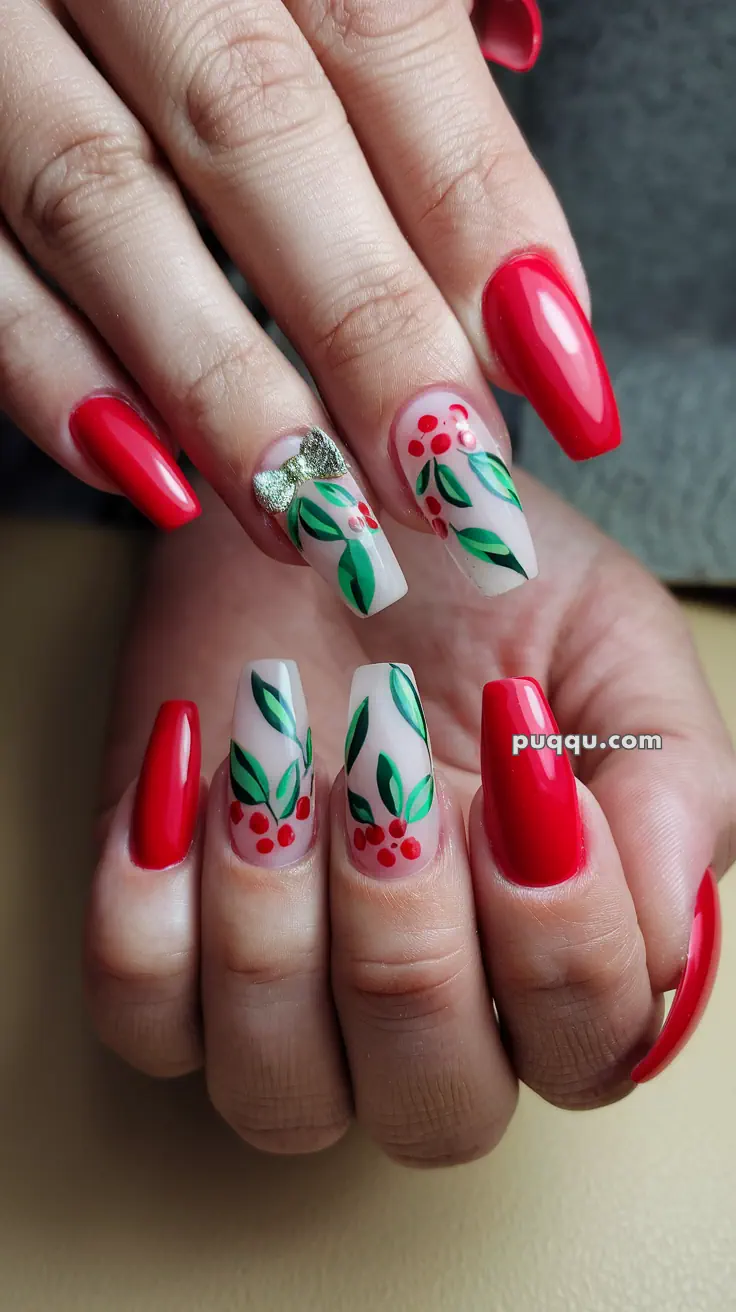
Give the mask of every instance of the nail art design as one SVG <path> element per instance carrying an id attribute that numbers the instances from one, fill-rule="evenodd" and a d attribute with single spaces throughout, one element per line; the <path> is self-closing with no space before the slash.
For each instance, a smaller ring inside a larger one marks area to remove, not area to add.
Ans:
<path id="1" fill-rule="evenodd" d="M 583 832 L 575 778 L 567 753 L 557 754 L 553 747 L 541 745 L 541 738 L 560 734 L 543 690 L 533 678 L 507 678 L 487 683 L 483 691 L 481 759 L 485 829 L 497 865 L 509 881 L 529 887 L 552 887 L 576 875 L 585 862 Z M 522 736 L 533 741 L 513 755 L 513 736 Z"/>
<path id="2" fill-rule="evenodd" d="M 639 1084 L 649 1081 L 661 1073 L 682 1050 L 694 1032 L 702 1017 L 713 989 L 719 961 L 721 942 L 721 920 L 718 887 L 712 871 L 708 868 L 698 890 L 686 964 L 662 1030 L 650 1051 L 635 1067 L 631 1074 L 632 1082 Z"/>
<path id="3" fill-rule="evenodd" d="M 314 832 L 314 778 L 312 736 L 301 681 L 296 662 L 273 659 L 248 663 L 242 672 L 236 696 L 230 754 L 230 824 L 233 847 L 243 860 L 255 866 L 282 867 L 301 859 L 311 846 Z"/>
<path id="4" fill-rule="evenodd" d="M 131 822 L 130 848 L 134 862 L 143 869 L 156 870 L 178 865 L 188 853 L 193 839 L 198 810 L 201 764 L 201 743 L 199 717 L 196 703 L 185 701 L 167 701 L 160 708 L 149 741 L 137 785 Z"/>
<path id="5" fill-rule="evenodd" d="M 528 72 L 535 64 L 541 49 L 542 39 L 542 19 L 536 0 L 481 0 L 473 7 L 472 18 L 484 58 L 517 72 Z"/>
<path id="6" fill-rule="evenodd" d="M 403 875 L 422 869 L 435 855 L 439 841 L 439 818 L 428 729 L 412 671 L 408 665 L 380 663 L 360 667 L 354 675 L 350 700 L 350 720 L 345 745 L 345 763 L 348 837 L 354 865 L 372 875 Z"/>
<path id="7" fill-rule="evenodd" d="M 268 454 L 269 465 L 254 476 L 254 493 L 260 505 L 269 513 L 277 516 L 300 554 L 335 588 L 354 613 L 364 617 L 378 613 L 405 595 L 407 583 L 388 541 L 336 444 L 319 428 L 311 428 L 304 438 L 288 437 L 275 442 Z"/>
<path id="8" fill-rule="evenodd" d="M 442 387 L 419 394 L 400 414 L 393 429 L 393 440 L 398 460 L 419 507 L 462 571 L 488 596 L 499 595 L 536 576 L 538 569 L 533 543 L 516 489 L 497 444 L 480 416 L 466 400 Z"/>

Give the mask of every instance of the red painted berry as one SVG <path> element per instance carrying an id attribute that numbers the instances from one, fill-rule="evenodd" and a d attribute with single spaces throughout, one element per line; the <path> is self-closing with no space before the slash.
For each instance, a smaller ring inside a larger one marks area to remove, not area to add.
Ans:
<path id="1" fill-rule="evenodd" d="M 469 416 L 466 408 L 462 405 L 456 403 L 449 406 L 449 410 L 454 413 L 457 413 L 461 415 L 463 419 L 467 421 Z"/>
<path id="2" fill-rule="evenodd" d="M 358 502 L 358 509 L 361 513 L 363 515 L 367 517 L 371 516 L 373 512 L 368 504 L 364 502 Z"/>
<path id="3" fill-rule="evenodd" d="M 243 819 L 243 809 L 241 803 L 235 799 L 231 804 L 229 813 L 231 822 L 233 824 L 237 824 Z"/>
<path id="4" fill-rule="evenodd" d="M 397 818 L 392 820 L 389 825 L 389 832 L 392 837 L 399 839 L 403 837 L 406 831 L 406 821 Z"/>
<path id="5" fill-rule="evenodd" d="M 250 817 L 249 826 L 252 831 L 257 834 L 265 834 L 269 828 L 270 823 L 267 816 L 260 812 L 256 812 Z"/>
<path id="6" fill-rule="evenodd" d="M 437 427 L 438 421 L 436 417 L 432 415 L 423 415 L 418 422 L 418 428 L 422 433 L 426 433 L 430 432 Z"/>
<path id="7" fill-rule="evenodd" d="M 440 433 L 432 439 L 431 443 L 432 451 L 436 454 L 441 454 L 447 451 L 451 445 L 451 438 L 445 433 Z"/>
<path id="8" fill-rule="evenodd" d="M 364 831 L 357 827 L 353 836 L 354 847 L 359 851 L 363 851 L 366 846 L 366 837 Z"/>
<path id="9" fill-rule="evenodd" d="M 400 850 L 403 856 L 409 860 L 415 860 L 421 855 L 421 845 L 417 839 L 409 837 L 402 842 Z"/>
<path id="10" fill-rule="evenodd" d="M 477 444 L 477 441 L 473 433 L 468 430 L 461 430 L 459 434 L 459 443 L 466 449 L 471 450 L 475 448 Z"/>
<path id="11" fill-rule="evenodd" d="M 431 495 L 426 498 L 426 504 L 429 511 L 433 516 L 440 514 L 442 507 L 441 503 L 437 498 Z"/>
<path id="12" fill-rule="evenodd" d="M 263 854 L 268 854 L 274 849 L 274 842 L 269 838 L 261 838 L 256 844 L 257 851 Z"/>
<path id="13" fill-rule="evenodd" d="M 446 524 L 441 518 L 437 518 L 432 521 L 431 527 L 438 536 L 444 540 L 448 537 L 448 529 Z"/>
<path id="14" fill-rule="evenodd" d="M 362 515 L 352 514 L 348 520 L 348 525 L 351 530 L 358 533 L 363 531 L 365 527 L 365 521 Z"/>
<path id="15" fill-rule="evenodd" d="M 303 820 L 309 817 L 311 809 L 311 802 L 309 797 L 303 796 L 298 799 L 295 813 L 298 820 Z"/>
<path id="16" fill-rule="evenodd" d="M 372 825 L 366 829 L 366 838 L 369 843 L 375 846 L 379 846 L 384 841 L 385 835 L 384 831 L 380 826 Z"/>
<path id="17" fill-rule="evenodd" d="M 377 855 L 377 860 L 379 864 L 387 868 L 394 866 L 396 861 L 396 857 L 393 852 L 386 848 L 382 848 Z"/>
<path id="18" fill-rule="evenodd" d="M 374 530 L 378 529 L 379 526 L 377 521 L 370 517 L 366 519 L 366 524 L 369 529 Z"/>
<path id="19" fill-rule="evenodd" d="M 414 439 L 409 442 L 408 447 L 409 454 L 415 457 L 420 457 L 424 455 L 425 449 L 423 444 L 419 439 Z"/>
<path id="20" fill-rule="evenodd" d="M 283 847 L 289 847 L 295 840 L 295 834 L 293 828 L 289 825 L 284 825 L 279 828 L 277 836 L 279 845 Z"/>

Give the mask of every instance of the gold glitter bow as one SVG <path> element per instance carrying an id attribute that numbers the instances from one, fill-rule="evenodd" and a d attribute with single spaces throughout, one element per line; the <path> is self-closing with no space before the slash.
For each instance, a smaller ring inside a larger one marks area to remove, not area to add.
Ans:
<path id="1" fill-rule="evenodd" d="M 336 479 L 348 472 L 346 463 L 339 449 L 329 436 L 317 427 L 312 427 L 301 441 L 298 453 L 290 457 L 278 468 L 256 474 L 253 480 L 255 496 L 261 506 L 271 513 L 282 513 L 288 510 L 297 487 L 303 482 L 317 478 Z"/>

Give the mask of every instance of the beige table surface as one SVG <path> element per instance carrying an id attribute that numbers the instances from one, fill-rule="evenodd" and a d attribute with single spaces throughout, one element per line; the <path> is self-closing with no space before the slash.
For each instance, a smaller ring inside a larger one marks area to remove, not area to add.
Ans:
<path id="1" fill-rule="evenodd" d="M 36 1312 L 252 1312 L 445 1312 L 725 1312 L 736 1307 L 736 1057 L 734 1053 L 736 878 L 723 888 L 727 946 L 708 1015 L 684 1056 L 659 1080 L 610 1110 L 579 1115 L 560 1113 L 525 1093 L 508 1136 L 490 1159 L 444 1173 L 415 1173 L 390 1165 L 359 1133 L 317 1159 L 277 1160 L 246 1151 L 208 1108 L 199 1078 L 158 1085 L 126 1069 L 95 1044 L 82 1011 L 77 960 L 82 907 L 92 856 L 89 828 L 105 708 L 125 605 L 133 583 L 131 540 L 100 531 L 0 524 L 0 1233 L 0 1309 Z M 710 677 L 732 728 L 736 729 L 736 614 L 698 606 L 687 611 Z"/>

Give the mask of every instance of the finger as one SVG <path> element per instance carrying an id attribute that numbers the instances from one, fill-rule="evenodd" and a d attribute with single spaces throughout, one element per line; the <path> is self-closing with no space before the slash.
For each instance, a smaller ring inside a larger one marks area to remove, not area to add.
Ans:
<path id="1" fill-rule="evenodd" d="M 309 0 L 289 0 L 289 6 L 314 48 L 345 107 L 388 200 L 419 257 L 459 319 L 492 380 L 524 393 L 567 454 L 579 460 L 606 452 L 620 443 L 620 424 L 608 373 L 586 316 L 587 290 L 579 259 L 561 208 L 488 74 L 469 23 L 454 0 L 413 0 L 398 7 L 389 0 L 367 6 L 315 5 Z"/>
<path id="2" fill-rule="evenodd" d="M 480 931 L 495 1001 L 516 1072 L 523 1081 L 555 1105 L 571 1108 L 591 1107 L 613 1100 L 631 1090 L 631 1068 L 653 1042 L 662 1008 L 654 1002 L 647 973 L 645 948 L 624 873 L 603 813 L 583 785 L 577 785 L 562 743 L 535 750 L 530 737 L 557 735 L 558 730 L 541 688 L 533 679 L 515 678 L 487 683 L 483 699 L 482 762 L 483 787 L 472 807 L 470 823 L 472 867 Z M 528 746 L 515 750 L 514 736 L 527 738 Z"/>
<path id="3" fill-rule="evenodd" d="M 167 702 L 160 708 L 137 784 L 125 794 L 112 819 L 92 887 L 85 934 L 85 989 L 91 1015 L 100 1039 L 134 1066 L 154 1076 L 177 1076 L 197 1068 L 202 1060 L 199 1015 L 199 885 L 201 850 L 194 837 L 200 798 L 200 741 L 197 709 L 192 702 Z"/>
<path id="4" fill-rule="evenodd" d="M 350 1065 L 358 1117 L 393 1159 L 412 1165 L 440 1165 L 469 1160 L 490 1150 L 499 1141 L 514 1110 L 517 1089 L 501 1045 L 484 980 L 476 936 L 462 817 L 441 788 L 434 797 L 434 778 L 425 720 L 411 671 L 405 666 L 379 664 L 360 668 L 353 679 L 345 769 L 333 792 L 331 888 L 333 986 Z"/>
<path id="5" fill-rule="evenodd" d="M 542 20 L 536 0 L 480 0 L 469 6 L 482 53 L 485 58 L 517 72 L 527 72 L 533 67 L 540 53 L 542 41 Z"/>
<path id="6" fill-rule="evenodd" d="M 262 548 L 282 558 L 297 560 L 284 535 L 264 518 L 253 498 L 249 475 L 271 438 L 329 422 L 311 390 L 252 319 L 203 244 L 179 193 L 165 174 L 144 131 L 54 19 L 41 6 L 11 6 L 6 25 L 7 66 L 0 83 L 0 121 L 8 125 L 0 134 L 0 204 L 23 246 L 59 281 L 139 384 L 178 443 L 185 448 Z M 367 552 L 376 582 L 370 614 L 404 594 L 406 587 L 384 534 L 365 532 L 357 555 Z M 100 415 L 98 405 L 82 419 L 75 413 L 76 439 L 98 454 L 113 439 L 122 447 L 117 411 L 111 419 Z M 334 551 L 309 557 L 341 594 L 338 569 L 341 556 Z M 40 95 L 38 68 L 45 70 Z M 103 430 L 93 442 L 95 424 Z"/>
<path id="7" fill-rule="evenodd" d="M 166 7 L 153 0 L 134 6 L 115 3 L 104 14 L 74 0 L 70 6 L 104 63 L 164 147 L 183 183 L 204 209 L 218 235 L 307 362 L 332 413 L 389 511 L 417 526 L 409 497 L 453 548 L 453 556 L 488 594 L 506 591 L 537 571 L 525 518 L 515 502 L 509 512 L 479 478 L 471 492 L 455 492 L 452 474 L 417 492 L 418 469 L 406 454 L 406 423 L 399 437 L 399 477 L 388 455 L 391 421 L 417 393 L 418 418 L 437 405 L 452 419 L 452 406 L 471 407 L 476 418 L 474 435 L 479 453 L 487 454 L 507 480 L 508 438 L 465 334 L 397 226 L 346 123 L 345 112 L 303 36 L 281 4 L 261 5 L 245 0 L 231 7 L 204 7 L 195 23 L 186 20 L 183 0 Z M 509 515 L 519 550 L 512 549 L 504 536 Z M 481 555 L 475 538 L 455 537 L 469 528 L 481 534 Z M 509 551 L 523 568 L 508 567 Z M 439 502 L 446 514 L 431 513 L 433 502 Z M 437 379 L 449 380 L 438 394 Z"/>
<path id="8" fill-rule="evenodd" d="M 85 322 L 40 281 L 0 222 L 0 406 L 33 441 L 77 477 L 104 490 L 122 492 L 160 527 L 172 529 L 190 521 L 200 513 L 198 500 L 167 449 L 141 414 L 142 402 L 131 383 Z"/>
<path id="9" fill-rule="evenodd" d="M 234 713 L 229 795 L 224 766 L 213 783 L 208 821 L 203 883 L 203 981 L 208 1089 L 214 1106 L 243 1139 L 257 1148 L 280 1153 L 313 1152 L 340 1139 L 348 1125 L 351 1105 L 329 986 L 326 874 L 328 832 L 315 805 L 314 770 L 307 711 L 297 667 L 293 661 L 267 660 L 248 663 L 241 676 Z"/>

